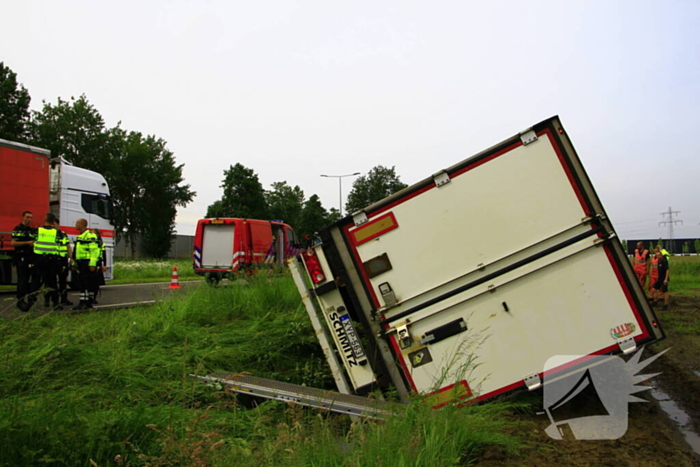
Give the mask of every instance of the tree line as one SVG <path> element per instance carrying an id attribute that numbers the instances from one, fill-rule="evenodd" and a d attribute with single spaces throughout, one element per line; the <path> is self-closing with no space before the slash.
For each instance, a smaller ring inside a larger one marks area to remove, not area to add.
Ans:
<path id="1" fill-rule="evenodd" d="M 223 193 L 221 198 L 208 206 L 206 218 L 229 217 L 259 219 L 279 219 L 292 226 L 300 237 L 311 239 L 318 230 L 338 220 L 340 216 L 339 210 L 334 208 L 327 210 L 323 207 L 319 197 L 315 194 L 306 199 L 304 191 L 298 186 L 291 186 L 285 181 L 272 183 L 270 190 L 265 190 L 254 170 L 238 163 L 225 170 L 221 186 Z M 346 212 L 352 213 L 408 186 L 401 182 L 393 167 L 387 168 L 380 165 L 373 168 L 365 175 L 358 177 L 354 182 L 345 207 Z"/>
<path id="2" fill-rule="evenodd" d="M 169 250 L 174 228 L 177 207 L 185 207 L 196 195 L 184 181 L 182 173 L 184 165 L 176 163 L 174 155 L 167 147 L 166 141 L 156 136 L 123 129 L 119 123 L 113 128 L 106 127 L 103 117 L 84 95 L 66 100 L 59 97 L 55 103 L 42 102 L 42 110 L 29 111 L 31 99 L 28 90 L 18 82 L 16 73 L 0 61 L 0 138 L 28 144 L 50 150 L 53 157 L 61 157 L 79 167 L 99 172 L 108 182 L 113 203 L 112 221 L 117 238 L 123 238 L 135 249 L 135 238 L 141 234 L 147 255 L 155 257 L 165 256 Z"/>
<path id="3" fill-rule="evenodd" d="M 168 253 L 175 226 L 176 208 L 188 205 L 196 194 L 184 181 L 182 173 L 184 164 L 178 164 L 163 138 L 124 129 L 120 123 L 109 129 L 99 112 L 84 95 L 66 100 L 59 97 L 55 103 L 42 102 L 41 110 L 29 111 L 31 99 L 27 89 L 18 82 L 16 73 L 0 61 L 0 138 L 29 144 L 51 150 L 52 157 L 62 157 L 76 166 L 101 173 L 108 182 L 113 203 L 112 221 L 117 239 L 123 238 L 134 250 L 136 237 L 142 236 L 147 256 L 162 257 Z M 299 236 L 312 238 L 315 232 L 339 219 L 340 213 L 335 207 L 327 211 L 316 194 L 306 198 L 303 190 L 284 181 L 273 183 L 268 191 L 263 188 L 255 171 L 238 163 L 223 171 L 222 197 L 207 208 L 206 217 L 231 217 L 261 219 L 280 219 L 293 227 Z M 401 182 L 394 169 L 378 165 L 354 181 L 345 206 L 346 213 L 352 213 L 408 186 Z"/>

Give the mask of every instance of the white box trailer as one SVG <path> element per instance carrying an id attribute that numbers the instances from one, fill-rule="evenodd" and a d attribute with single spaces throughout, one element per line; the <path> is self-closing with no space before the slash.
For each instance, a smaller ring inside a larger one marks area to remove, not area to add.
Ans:
<path id="1" fill-rule="evenodd" d="M 480 153 L 341 220 L 319 233 L 322 242 L 290 262 L 290 267 L 340 392 L 357 396 L 378 389 L 394 388 L 403 401 L 413 393 L 427 394 L 437 407 L 453 401 L 484 400 L 521 388 L 540 388 L 549 357 L 569 355 L 547 373 L 546 381 L 586 369 L 588 356 L 625 353 L 665 337 L 610 222 L 558 117 L 552 117 Z M 359 413 L 356 400 L 342 404 L 329 395 L 322 404 L 303 387 L 292 394 L 275 390 L 275 383 L 248 382 L 238 377 L 232 388 L 268 397 L 330 408 L 337 404 L 344 406 L 343 413 Z"/>
<path id="2" fill-rule="evenodd" d="M 540 386 L 546 361 L 556 355 L 575 355 L 550 372 L 563 374 L 581 369 L 589 355 L 628 353 L 640 346 L 663 338 L 663 332 L 634 274 L 610 221 L 558 117 L 553 117 L 495 146 L 438 173 L 332 225 L 319 234 L 323 242 L 305 255 L 308 268 L 320 267 L 324 280 L 315 282 L 307 306 L 309 313 L 323 315 L 330 330 L 348 329 L 349 333 L 331 332 L 352 392 L 360 394 L 376 386 L 394 386 L 402 396 L 411 393 L 435 394 L 436 406 L 454 399 L 475 398 L 483 400 L 520 388 Z"/>

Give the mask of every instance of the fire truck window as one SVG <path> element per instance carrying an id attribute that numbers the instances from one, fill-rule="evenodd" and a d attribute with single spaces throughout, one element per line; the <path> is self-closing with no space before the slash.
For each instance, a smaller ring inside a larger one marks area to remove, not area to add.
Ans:
<path id="1" fill-rule="evenodd" d="M 287 229 L 287 235 L 288 241 L 289 243 L 294 245 L 298 244 L 298 241 L 293 231 L 289 229 Z"/>

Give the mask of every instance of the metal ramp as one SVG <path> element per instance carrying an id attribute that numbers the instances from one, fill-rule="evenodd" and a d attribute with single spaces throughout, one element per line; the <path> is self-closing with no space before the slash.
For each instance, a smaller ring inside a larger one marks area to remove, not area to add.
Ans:
<path id="1" fill-rule="evenodd" d="M 206 382 L 215 382 L 225 385 L 232 391 L 264 398 L 294 403 L 300 405 L 348 415 L 382 420 L 394 414 L 391 410 L 392 404 L 382 401 L 361 396 L 345 394 L 252 376 L 241 374 L 219 374 L 206 376 L 190 375 L 190 376 Z"/>

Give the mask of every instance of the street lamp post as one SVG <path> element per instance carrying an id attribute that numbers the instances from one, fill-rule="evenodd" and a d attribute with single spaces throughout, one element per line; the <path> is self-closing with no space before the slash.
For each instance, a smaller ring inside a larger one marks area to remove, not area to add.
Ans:
<path id="1" fill-rule="evenodd" d="M 339 212 L 342 219 L 342 178 L 347 177 L 360 175 L 360 172 L 354 172 L 356 173 L 341 175 L 331 175 L 321 174 L 321 177 L 332 178 L 338 178 L 339 184 Z"/>

